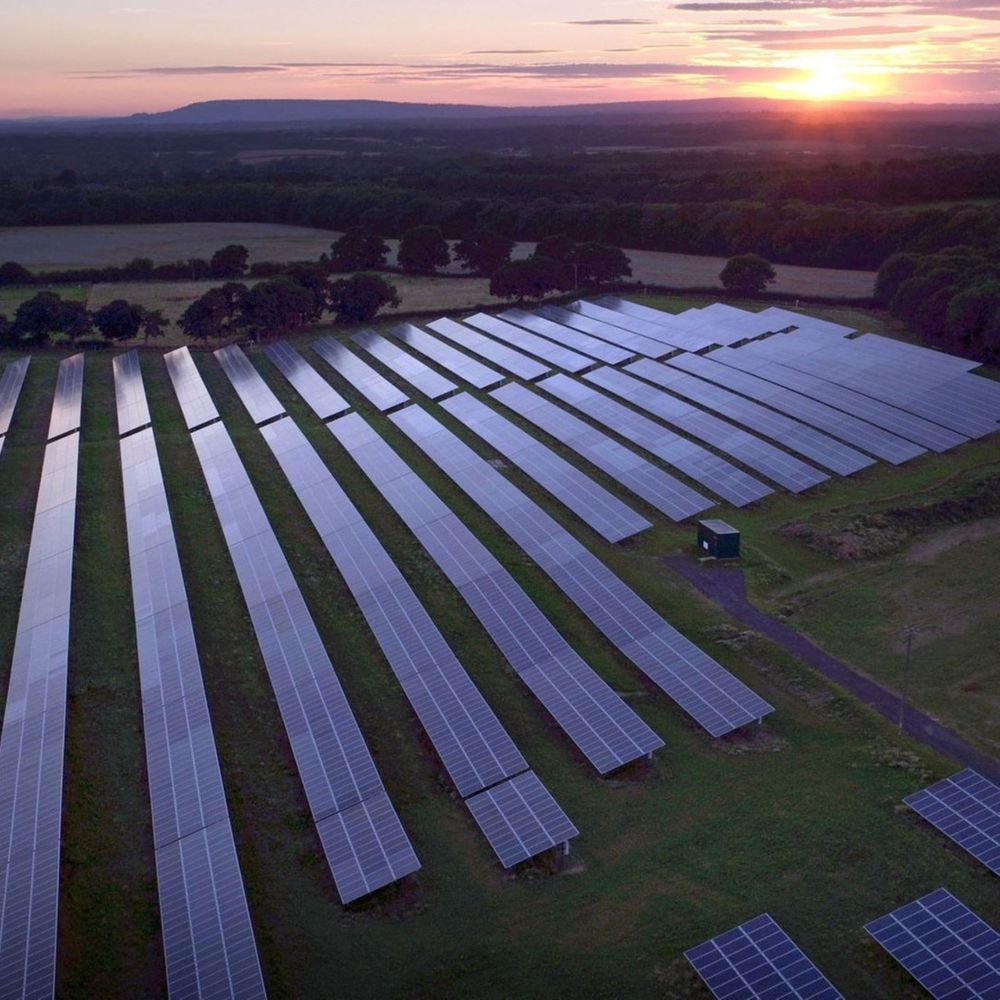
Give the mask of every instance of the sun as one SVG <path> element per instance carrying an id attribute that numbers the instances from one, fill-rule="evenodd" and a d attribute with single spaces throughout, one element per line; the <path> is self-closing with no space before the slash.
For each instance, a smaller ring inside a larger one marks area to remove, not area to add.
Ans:
<path id="1" fill-rule="evenodd" d="M 869 82 L 862 82 L 859 78 L 860 72 L 845 64 L 837 53 L 825 52 L 810 55 L 792 64 L 805 74 L 800 80 L 779 85 L 782 91 L 800 98 L 819 102 L 836 100 L 841 98 L 870 96 L 874 91 Z"/>
<path id="2" fill-rule="evenodd" d="M 857 84 L 848 77 L 845 71 L 834 58 L 817 59 L 809 69 L 811 75 L 797 86 L 802 96 L 812 100 L 827 100 L 847 95 L 856 92 Z"/>

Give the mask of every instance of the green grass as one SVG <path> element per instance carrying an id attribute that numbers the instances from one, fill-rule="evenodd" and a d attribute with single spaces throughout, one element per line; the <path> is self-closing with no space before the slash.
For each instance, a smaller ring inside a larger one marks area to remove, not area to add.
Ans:
<path id="1" fill-rule="evenodd" d="M 543 863 L 514 876 L 502 872 L 448 783 L 322 543 L 213 359 L 196 357 L 260 495 L 424 868 L 408 884 L 344 911 L 323 862 L 263 665 L 194 451 L 157 350 L 142 359 L 238 849 L 271 997 L 385 996 L 479 996 L 706 997 L 681 956 L 683 949 L 766 909 L 774 915 L 849 997 L 918 996 L 918 992 L 860 929 L 864 922 L 942 883 L 988 918 L 996 906 L 990 875 L 898 807 L 901 797 L 954 765 L 917 746 L 762 638 L 735 648 L 719 639 L 725 619 L 665 567 L 662 556 L 692 544 L 692 528 L 663 522 L 629 546 L 608 547 L 516 473 L 509 474 L 667 617 L 777 707 L 758 737 L 711 741 L 613 649 L 536 568 L 383 417 L 370 419 L 521 583 L 568 639 L 667 742 L 653 764 L 604 781 L 596 777 L 511 673 L 451 587 L 331 435 L 305 408 L 259 353 L 253 359 L 385 544 L 519 747 L 581 831 L 567 865 L 553 874 Z M 108 356 L 87 357 L 68 731 L 59 964 L 61 996 L 154 997 L 164 990 Z M 797 583 L 837 569 L 830 560 L 778 534 L 781 524 L 846 503 L 876 503 L 889 494 L 917 491 L 991 459 L 989 444 L 979 443 L 896 470 L 878 469 L 797 498 L 776 495 L 753 511 L 725 512 L 744 532 L 754 596 L 782 601 Z M 58 354 L 33 360 L 10 440 L 0 457 L 0 661 L 7 670 Z M 866 629 L 879 618 L 858 600 Z"/>
<path id="2" fill-rule="evenodd" d="M 91 286 L 87 284 L 63 284 L 46 286 L 37 284 L 28 286 L 0 286 L 0 314 L 12 320 L 19 305 L 25 301 L 44 291 L 55 292 L 65 300 L 82 302 L 86 300 Z"/>

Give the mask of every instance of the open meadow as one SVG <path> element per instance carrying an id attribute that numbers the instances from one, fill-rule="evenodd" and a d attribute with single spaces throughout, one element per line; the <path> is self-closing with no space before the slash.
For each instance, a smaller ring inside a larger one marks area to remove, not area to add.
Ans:
<path id="1" fill-rule="evenodd" d="M 239 856 L 270 996 L 705 998 L 709 995 L 683 958 L 682 951 L 765 910 L 773 915 L 848 998 L 917 997 L 921 992 L 861 929 L 864 923 L 943 884 L 993 924 L 1000 919 L 994 876 L 901 806 L 901 797 L 958 768 L 877 716 L 769 641 L 740 629 L 666 565 L 665 556 L 694 549 L 694 525 L 674 524 L 589 466 L 586 471 L 654 523 L 652 530 L 611 547 L 433 403 L 419 403 L 497 466 L 684 633 L 776 707 L 760 727 L 713 741 L 616 651 L 513 543 L 386 418 L 377 414 L 307 348 L 314 330 L 292 341 L 484 542 L 584 658 L 666 742 L 650 762 L 600 779 L 519 682 L 456 592 L 346 453 L 259 350 L 248 356 L 376 532 L 527 759 L 580 830 L 565 861 L 547 858 L 504 873 L 453 791 L 349 592 L 218 363 L 207 350 L 193 355 L 252 478 L 423 867 L 413 878 L 346 909 L 341 906 L 322 856 L 231 562 L 159 349 L 139 351 L 190 603 Z M 110 351 L 87 355 L 72 605 L 58 971 L 60 996 L 157 997 L 164 989 Z M 900 496 L 946 498 L 961 484 L 997 474 L 996 440 L 988 439 L 896 468 L 880 465 L 796 497 L 779 492 L 750 508 L 712 510 L 742 529 L 752 597 L 891 687 L 899 680 L 898 624 L 909 617 L 934 624 L 918 647 L 911 699 L 992 753 L 997 750 L 996 707 L 996 618 L 985 597 L 997 539 L 996 516 L 940 531 L 920 531 L 866 560 L 843 561 L 788 532 L 791 524 L 885 510 Z M 57 363 L 66 353 L 54 349 L 34 356 L 0 465 L 0 689 L 6 682 Z M 376 366 L 409 395 L 413 391 L 390 371 Z M 583 460 L 545 439 L 576 466 Z"/>

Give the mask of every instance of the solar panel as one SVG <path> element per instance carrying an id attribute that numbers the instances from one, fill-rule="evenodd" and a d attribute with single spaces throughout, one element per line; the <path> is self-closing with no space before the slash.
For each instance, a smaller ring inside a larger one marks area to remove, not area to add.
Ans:
<path id="1" fill-rule="evenodd" d="M 965 442 L 968 438 L 893 406 L 805 372 L 801 372 L 767 358 L 762 358 L 744 348 L 739 350 L 725 349 L 711 352 L 707 357 L 728 367 L 753 374 L 772 383 L 795 391 L 843 412 L 849 413 L 875 426 L 936 452 L 944 452 Z"/>
<path id="2" fill-rule="evenodd" d="M 172 996 L 199 994 L 265 996 L 264 985 L 235 847 L 184 584 L 152 429 L 147 428 L 121 438 L 120 447 L 153 832 L 168 987 Z M 131 381 L 130 394 L 142 393 L 141 375 L 118 371 L 115 379 Z"/>
<path id="3" fill-rule="evenodd" d="M 905 803 L 993 872 L 1000 875 L 1000 787 L 972 769 L 967 769 L 904 798 Z"/>
<path id="4" fill-rule="evenodd" d="M 466 801 L 470 811 L 487 837 L 504 867 L 509 868 L 546 850 L 564 844 L 577 835 L 578 831 L 535 774 L 529 771 L 475 795 Z"/>
<path id="5" fill-rule="evenodd" d="M 737 507 L 753 502 L 773 492 L 771 488 L 720 457 L 605 395 L 593 387 L 561 375 L 555 375 L 539 382 L 538 387 L 647 451 Z"/>
<path id="6" fill-rule="evenodd" d="M 312 349 L 343 377 L 348 383 L 377 409 L 383 412 L 391 410 L 408 402 L 408 397 L 356 355 L 332 337 L 326 336 L 312 343 Z"/>
<path id="7" fill-rule="evenodd" d="M 664 313 L 659 321 L 653 322 L 607 308 L 585 300 L 580 300 L 570 304 L 569 309 L 603 322 L 669 345 L 676 348 L 691 351 L 701 350 L 715 342 L 712 337 L 690 332 L 673 323 L 670 314 Z"/>
<path id="8" fill-rule="evenodd" d="M 330 429 L 460 593 L 513 668 L 597 770 L 603 774 L 652 752 L 664 743 L 577 654 L 485 546 L 471 532 L 368 424 L 356 414 L 331 422 Z"/>
<path id="9" fill-rule="evenodd" d="M 864 929 L 934 997 L 940 1000 L 960 998 L 994 998 L 1000 994 L 1000 934 L 944 888 L 940 888 L 868 924 Z"/>
<path id="10" fill-rule="evenodd" d="M 660 340 L 656 340 L 623 329 L 582 314 L 554 305 L 545 305 L 534 310 L 535 315 L 579 331 L 639 355 L 656 359 L 672 353 L 676 348 Z"/>
<path id="11" fill-rule="evenodd" d="M 604 635 L 626 657 L 715 737 L 730 732 L 769 713 L 773 708 L 670 625 L 597 558 L 516 487 L 429 414 L 416 406 L 392 415 L 391 420 L 461 488 L 466 492 L 537 564 Z"/>
<path id="12" fill-rule="evenodd" d="M 191 435 L 224 533 L 317 830 L 342 901 L 347 903 L 420 868 L 395 811 L 383 801 L 385 789 L 300 591 L 225 426 L 216 422 Z M 331 818 L 370 801 L 372 809 L 344 817 L 337 837 Z M 265 435 L 291 420 L 287 417 L 260 428 Z M 359 840 L 349 840 L 350 851 L 344 850 L 344 838 L 355 834 Z M 372 840 L 384 845 L 384 850 L 372 851 Z"/>
<path id="13" fill-rule="evenodd" d="M 151 422 L 137 351 L 133 349 L 123 354 L 115 356 L 112 362 L 115 388 L 118 426 L 120 436 L 147 425 Z"/>
<path id="14" fill-rule="evenodd" d="M 480 401 L 464 393 L 444 401 L 442 407 L 469 429 L 479 436 L 608 541 L 615 543 L 650 528 L 651 524 L 612 494 L 543 444 Z"/>
<path id="15" fill-rule="evenodd" d="M 188 430 L 192 430 L 202 425 L 217 419 L 219 415 L 214 403 L 208 394 L 207 390 L 187 347 L 186 346 L 164 354 L 164 360 Z"/>
<path id="16" fill-rule="evenodd" d="M 31 359 L 25 356 L 7 365 L 0 377 L 0 438 L 9 431 L 14 410 L 21 391 L 24 379 Z"/>
<path id="17" fill-rule="evenodd" d="M 441 318 L 427 324 L 431 330 L 479 357 L 491 362 L 508 374 L 530 381 L 549 373 L 551 369 L 547 366 L 505 344 L 489 338 L 480 333 L 449 318 Z"/>
<path id="18" fill-rule="evenodd" d="M 592 358 L 610 364 L 617 364 L 630 359 L 635 353 L 602 340 L 522 309 L 509 309 L 499 314 L 500 318 Z"/>
<path id="19" fill-rule="evenodd" d="M 396 338 L 410 348 L 424 355 L 462 380 L 480 389 L 499 384 L 505 380 L 505 376 L 411 324 L 402 324 L 389 331 L 390 335 Z"/>
<path id="20" fill-rule="evenodd" d="M 463 799 L 489 788 L 498 789 L 509 779 L 529 772 L 526 761 L 463 668 L 400 571 L 295 423 L 288 417 L 260 429 L 355 599 L 436 752 Z M 528 839 L 532 829 L 531 821 L 514 810 L 508 818 Z M 494 842 L 492 831 L 479 823 L 502 861 L 501 846 Z M 541 786 L 550 808 L 559 810 L 549 793 Z"/>
<path id="21" fill-rule="evenodd" d="M 214 351 L 216 357 L 255 424 L 260 424 L 283 414 L 285 409 L 249 359 L 238 345 L 230 345 Z"/>
<path id="22" fill-rule="evenodd" d="M 594 364 L 594 359 L 534 334 L 526 330 L 484 313 L 477 313 L 463 320 L 466 324 L 489 334 L 493 337 L 528 354 L 532 355 L 553 366 L 575 373 L 585 370 Z"/>
<path id="23" fill-rule="evenodd" d="M 55 395 L 47 437 L 48 441 L 78 429 L 81 425 L 82 397 L 84 370 L 84 355 L 80 353 L 64 359 L 59 365 Z"/>
<path id="24" fill-rule="evenodd" d="M 73 552 L 80 434 L 71 432 L 46 445 L 17 624 L 0 740 L 0 871 L 0 996 L 50 996 L 54 995 L 60 852 L 61 812 Z M 53 419 L 61 402 L 54 402 Z M 77 395 L 71 384 L 67 394 Z"/>
<path id="25" fill-rule="evenodd" d="M 753 399 L 894 464 L 899 464 L 924 453 L 924 449 L 918 445 L 850 414 L 753 374 L 721 364 L 712 357 L 683 353 L 670 358 L 668 364 Z"/>
<path id="26" fill-rule="evenodd" d="M 584 374 L 586 380 L 615 394 L 669 424 L 729 455 L 792 492 L 800 492 L 828 479 L 827 475 L 747 432 L 737 427 L 616 369 L 606 367 Z"/>
<path id="27" fill-rule="evenodd" d="M 280 341 L 269 345 L 265 349 L 265 353 L 307 404 L 320 419 L 325 421 L 349 409 L 349 404 L 319 374 L 301 355 L 285 342 Z"/>
<path id="28" fill-rule="evenodd" d="M 780 998 L 808 1000 L 842 1000 L 842 995 L 805 955 L 771 916 L 765 913 L 694 948 L 685 951 L 685 956 L 714 995 L 719 1000 L 776 1000 Z"/>
<path id="29" fill-rule="evenodd" d="M 489 393 L 491 397 L 504 405 L 586 459 L 622 485 L 673 520 L 678 521 L 711 507 L 713 502 L 650 463 L 639 455 L 537 394 L 518 384 L 511 383 Z"/>
<path id="30" fill-rule="evenodd" d="M 416 389 L 432 399 L 438 399 L 449 394 L 457 389 L 456 385 L 392 342 L 372 331 L 366 330 L 353 335 L 353 342 L 379 360 L 398 376 Z"/>
<path id="31" fill-rule="evenodd" d="M 663 365 L 648 359 L 626 366 L 625 370 L 688 400 L 762 434 L 831 471 L 843 475 L 849 475 L 875 464 L 872 458 L 811 427 L 721 387 L 683 372 L 676 366 Z"/>

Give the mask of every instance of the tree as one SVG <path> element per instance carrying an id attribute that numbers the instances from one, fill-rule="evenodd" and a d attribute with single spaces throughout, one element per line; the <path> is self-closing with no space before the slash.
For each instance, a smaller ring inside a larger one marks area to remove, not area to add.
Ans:
<path id="1" fill-rule="evenodd" d="M 17 263 L 12 261 L 8 261 L 0 265 L 0 287 L 7 286 L 17 286 L 30 285 L 35 282 L 35 276 L 28 269 Z"/>
<path id="2" fill-rule="evenodd" d="M 323 267 L 316 265 L 307 264 L 294 266 L 286 269 L 283 276 L 294 282 L 307 291 L 310 296 L 310 302 L 307 319 L 311 322 L 318 322 L 322 315 L 330 306 L 330 295 L 331 285 L 330 278 Z"/>
<path id="3" fill-rule="evenodd" d="M 727 290 L 743 293 L 759 293 L 764 291 L 767 285 L 776 279 L 776 274 L 770 262 L 756 254 L 745 254 L 731 257 L 719 275 L 720 281 Z"/>
<path id="4" fill-rule="evenodd" d="M 142 307 L 120 298 L 109 302 L 97 310 L 94 315 L 94 324 L 105 339 L 113 341 L 126 341 L 135 338 L 138 334 L 142 320 Z"/>
<path id="5" fill-rule="evenodd" d="M 13 333 L 17 343 L 26 342 L 33 344 L 42 344 L 48 341 L 52 335 L 62 332 L 65 317 L 64 302 L 58 294 L 48 291 L 44 291 L 23 302 L 17 308 L 13 324 Z"/>
<path id="6" fill-rule="evenodd" d="M 390 248 L 381 238 L 362 227 L 353 227 L 346 232 L 336 241 L 331 244 L 331 253 L 327 265 L 329 270 L 335 272 L 348 272 L 367 271 L 385 267 Z"/>
<path id="7" fill-rule="evenodd" d="M 515 245 L 514 241 L 508 237 L 481 230 L 473 233 L 458 242 L 453 251 L 455 260 L 459 262 L 463 268 L 485 276 L 491 275 L 501 266 L 509 261 Z"/>
<path id="8" fill-rule="evenodd" d="M 971 349 L 977 357 L 991 360 L 1000 359 L 1000 280 L 985 280 L 964 289 L 951 299 L 945 314 L 945 331 L 949 341 Z"/>
<path id="9" fill-rule="evenodd" d="M 884 261 L 877 274 L 874 291 L 874 298 L 880 303 L 887 306 L 892 300 L 902 283 L 912 277 L 918 265 L 920 259 L 916 254 L 903 253 L 892 255 Z"/>
<path id="10" fill-rule="evenodd" d="M 432 226 L 418 226 L 405 232 L 401 240 L 397 257 L 398 265 L 405 271 L 423 274 L 431 274 L 439 268 L 449 265 L 451 259 L 447 243 L 439 228 Z"/>
<path id="11" fill-rule="evenodd" d="M 12 322 L 5 314 L 0 314 L 0 346 L 16 346 L 17 342 L 14 332 L 14 327 Z"/>
<path id="12" fill-rule="evenodd" d="M 243 276 L 246 271 L 249 257 L 249 250 L 243 245 L 231 244 L 217 250 L 213 255 L 209 263 L 209 268 L 213 277 L 224 278 L 237 278 Z"/>
<path id="13" fill-rule="evenodd" d="M 399 307 L 400 301 L 395 287 L 378 274 L 360 273 L 345 279 L 340 279 L 331 284 L 330 305 L 338 322 L 370 322 L 384 306 L 388 306 L 394 309 Z"/>
<path id="14" fill-rule="evenodd" d="M 144 339 L 144 343 L 148 344 L 149 340 L 163 337 L 170 323 L 160 310 L 154 310 L 143 308 L 140 329 Z"/>
<path id="15" fill-rule="evenodd" d="M 533 256 L 538 257 L 544 257 L 556 260 L 564 261 L 576 245 L 574 240 L 566 234 L 554 234 L 543 238 L 536 246 Z"/>
<path id="16" fill-rule="evenodd" d="M 550 292 L 564 289 L 568 283 L 565 263 L 548 258 L 534 256 L 526 259 L 513 261 L 501 266 L 492 276 L 490 282 L 490 294 L 497 298 L 522 300 L 526 298 L 536 300 L 540 299 Z"/>
<path id="17" fill-rule="evenodd" d="M 591 242 L 574 245 L 566 257 L 566 262 L 574 272 L 574 278 L 577 285 L 589 286 L 618 281 L 632 275 L 629 257 L 619 248 Z"/>
<path id="18" fill-rule="evenodd" d="M 186 335 L 194 339 L 201 340 L 224 337 L 229 331 L 230 325 L 236 317 L 231 298 L 220 288 L 211 288 L 187 307 L 180 319 L 179 324 Z"/>
<path id="19" fill-rule="evenodd" d="M 237 322 L 240 328 L 255 340 L 263 340 L 299 329 L 312 321 L 314 305 L 313 295 L 308 288 L 286 276 L 279 276 L 259 283 L 251 289 L 242 304 Z"/>
<path id="20" fill-rule="evenodd" d="M 77 340 L 91 333 L 94 326 L 94 316 L 82 302 L 70 301 L 63 301 L 61 322 L 62 332 L 70 339 L 71 344 L 75 344 Z"/>

